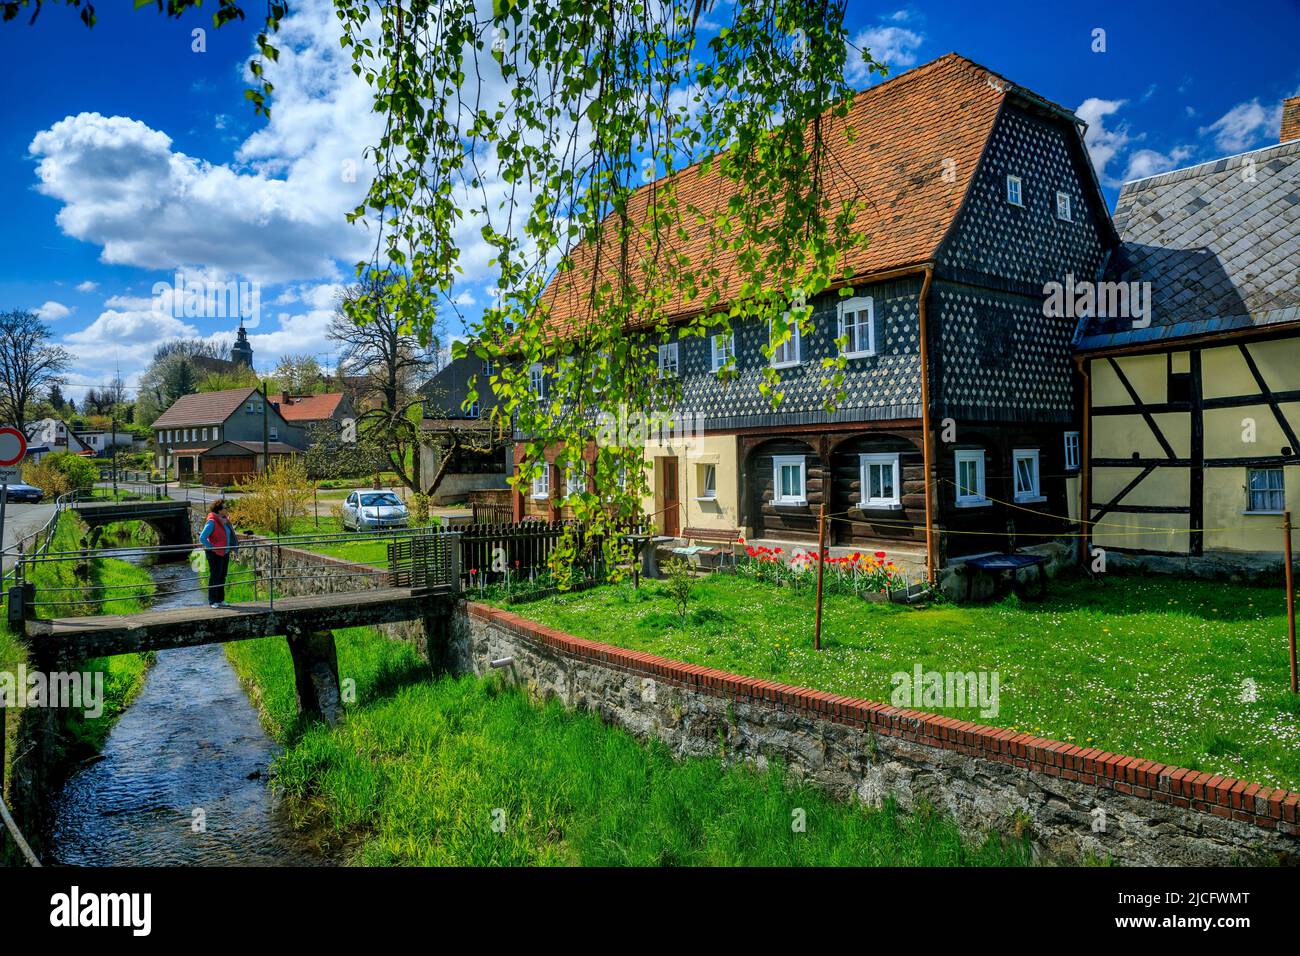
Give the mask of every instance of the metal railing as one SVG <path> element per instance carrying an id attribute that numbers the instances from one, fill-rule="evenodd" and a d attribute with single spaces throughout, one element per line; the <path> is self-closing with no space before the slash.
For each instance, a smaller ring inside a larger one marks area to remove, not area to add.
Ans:
<path id="1" fill-rule="evenodd" d="M 345 578 L 381 578 L 394 586 L 411 586 L 398 581 L 399 571 L 409 575 L 411 547 L 397 551 L 400 563 L 394 563 L 394 543 L 437 540 L 438 548 L 417 548 L 418 555 L 445 555 L 449 547 L 459 553 L 459 532 L 435 527 L 362 532 L 238 537 L 224 585 L 227 592 L 249 586 L 252 600 L 267 600 L 273 605 L 291 582 Z M 146 563 L 159 563 L 186 559 L 202 545 L 123 545 L 104 548 L 52 551 L 47 547 L 21 556 L 12 571 L 11 593 L 22 593 L 21 617 L 83 616 L 102 612 L 108 603 L 127 600 L 146 601 L 154 595 L 154 583 L 97 584 L 88 580 L 66 585 L 39 584 L 40 572 L 53 564 L 70 563 L 79 568 L 94 560 L 107 558 Z M 353 568 L 332 566 L 325 574 L 315 569 L 290 569 L 286 574 L 284 552 L 297 550 L 351 564 Z M 452 586 L 453 565 L 440 557 L 435 570 L 421 570 L 422 587 L 440 581 Z M 206 592 L 210 586 L 201 579 L 190 587 L 167 589 L 167 595 Z M 84 571 L 73 573 L 87 577 Z"/>

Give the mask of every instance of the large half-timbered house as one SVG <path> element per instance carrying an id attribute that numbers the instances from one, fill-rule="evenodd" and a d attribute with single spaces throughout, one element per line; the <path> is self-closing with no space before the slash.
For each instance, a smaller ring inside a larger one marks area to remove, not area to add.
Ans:
<path id="1" fill-rule="evenodd" d="M 1150 315 L 1091 319 L 1082 326 L 1078 352 L 1086 386 L 1088 476 L 1085 480 L 1095 548 L 1176 556 L 1193 566 L 1216 567 L 1252 554 L 1281 559 L 1280 513 L 1300 503 L 1300 152 L 1300 99 L 1287 104 L 1295 123 L 1282 144 L 1125 184 L 1114 217 L 1122 240 L 1108 273 L 1110 281 L 1149 283 Z"/>
<path id="2" fill-rule="evenodd" d="M 856 225 L 871 241 L 850 258 L 850 296 L 833 289 L 813 302 L 812 330 L 793 338 L 778 356 L 784 399 L 777 409 L 760 392 L 767 326 L 740 326 L 713 337 L 683 336 L 660 349 L 667 372 L 681 377 L 684 411 L 700 418 L 705 432 L 687 445 L 651 442 L 645 450 L 653 497 L 645 507 L 671 536 L 690 528 L 740 529 L 754 539 L 815 542 L 819 506 L 828 505 L 833 546 L 889 546 L 940 567 L 950 556 L 1007 549 L 1008 533 L 1030 536 L 1062 531 L 1078 495 L 1067 486 L 1078 472 L 1078 431 L 1072 355 L 1073 318 L 1044 315 L 1044 288 L 1073 276 L 1092 280 L 1116 239 L 1083 142 L 1084 125 L 1074 114 L 954 53 L 859 93 L 846 120 L 857 132 L 851 143 L 831 144 L 826 176 L 828 190 L 856 191 L 866 200 Z M 553 473 L 518 495 L 519 512 L 558 514 L 566 485 Z M 840 336 L 847 336 L 846 398 L 827 412 L 822 358 L 836 354 Z M 580 265 L 547 290 L 554 317 L 571 320 L 587 276 Z M 679 191 L 700 197 L 723 187 L 694 167 L 679 174 Z M 735 356 L 735 377 L 716 374 L 729 354 Z"/>

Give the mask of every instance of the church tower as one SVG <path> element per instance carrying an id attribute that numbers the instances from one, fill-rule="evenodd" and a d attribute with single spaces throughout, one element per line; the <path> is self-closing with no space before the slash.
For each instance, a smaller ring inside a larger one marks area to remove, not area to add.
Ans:
<path id="1" fill-rule="evenodd" d="M 251 369 L 253 352 L 251 345 L 248 341 L 246 331 L 241 322 L 237 332 L 237 340 L 231 348 L 231 359 L 237 366 L 241 366 Z"/>

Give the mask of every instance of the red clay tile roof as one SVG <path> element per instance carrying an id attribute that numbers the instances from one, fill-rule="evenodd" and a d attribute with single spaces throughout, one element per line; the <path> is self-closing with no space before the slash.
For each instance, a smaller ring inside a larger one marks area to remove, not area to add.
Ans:
<path id="1" fill-rule="evenodd" d="M 153 422 L 153 428 L 224 423 L 257 389 L 251 386 L 234 389 L 185 395 L 180 398 Z"/>
<path id="2" fill-rule="evenodd" d="M 304 396 L 290 396 L 287 403 L 282 401 L 277 404 L 281 415 L 287 422 L 314 421 L 323 421 L 333 416 L 344 396 L 342 392 Z"/>
<path id="3" fill-rule="evenodd" d="M 850 251 L 847 265 L 855 277 L 927 262 L 935 253 L 958 212 L 1010 84 L 996 74 L 956 54 L 951 53 L 857 94 L 847 117 L 828 121 L 825 136 L 827 155 L 823 183 L 833 202 L 860 197 L 864 205 L 854 227 L 871 238 L 867 246 Z M 573 251 L 574 268 L 553 278 L 544 295 L 556 333 L 568 333 L 585 310 L 584 293 L 590 288 L 593 245 L 587 244 Z M 679 203 L 706 211 L 724 209 L 733 185 L 721 177 L 715 166 L 705 173 L 698 164 L 677 173 Z M 685 253 L 699 271 L 708 255 L 708 232 L 702 227 L 671 250 Z M 685 318 L 698 308 L 678 293 L 665 309 L 669 318 Z M 601 264 L 617 262 L 616 229 L 605 230 Z M 719 283 L 729 278 L 734 288 L 740 279 L 735 261 L 718 260 Z M 632 219 L 645 215 L 650 186 L 631 197 Z M 845 140 L 845 123 L 855 130 L 852 142 Z"/>

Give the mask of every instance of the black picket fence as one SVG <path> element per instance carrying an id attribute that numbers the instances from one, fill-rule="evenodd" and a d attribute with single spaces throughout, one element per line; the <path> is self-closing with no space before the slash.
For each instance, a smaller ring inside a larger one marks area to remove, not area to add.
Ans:
<path id="1" fill-rule="evenodd" d="M 526 520 L 521 522 L 493 524 L 475 523 L 460 530 L 460 573 L 466 584 L 474 586 L 508 580 L 530 579 L 549 570 L 549 558 L 567 531 L 572 531 L 581 571 L 590 576 L 598 575 L 600 532 L 593 533 L 582 523 L 571 521 L 556 521 Z M 647 524 L 643 518 L 617 530 L 617 534 L 641 533 Z"/>

